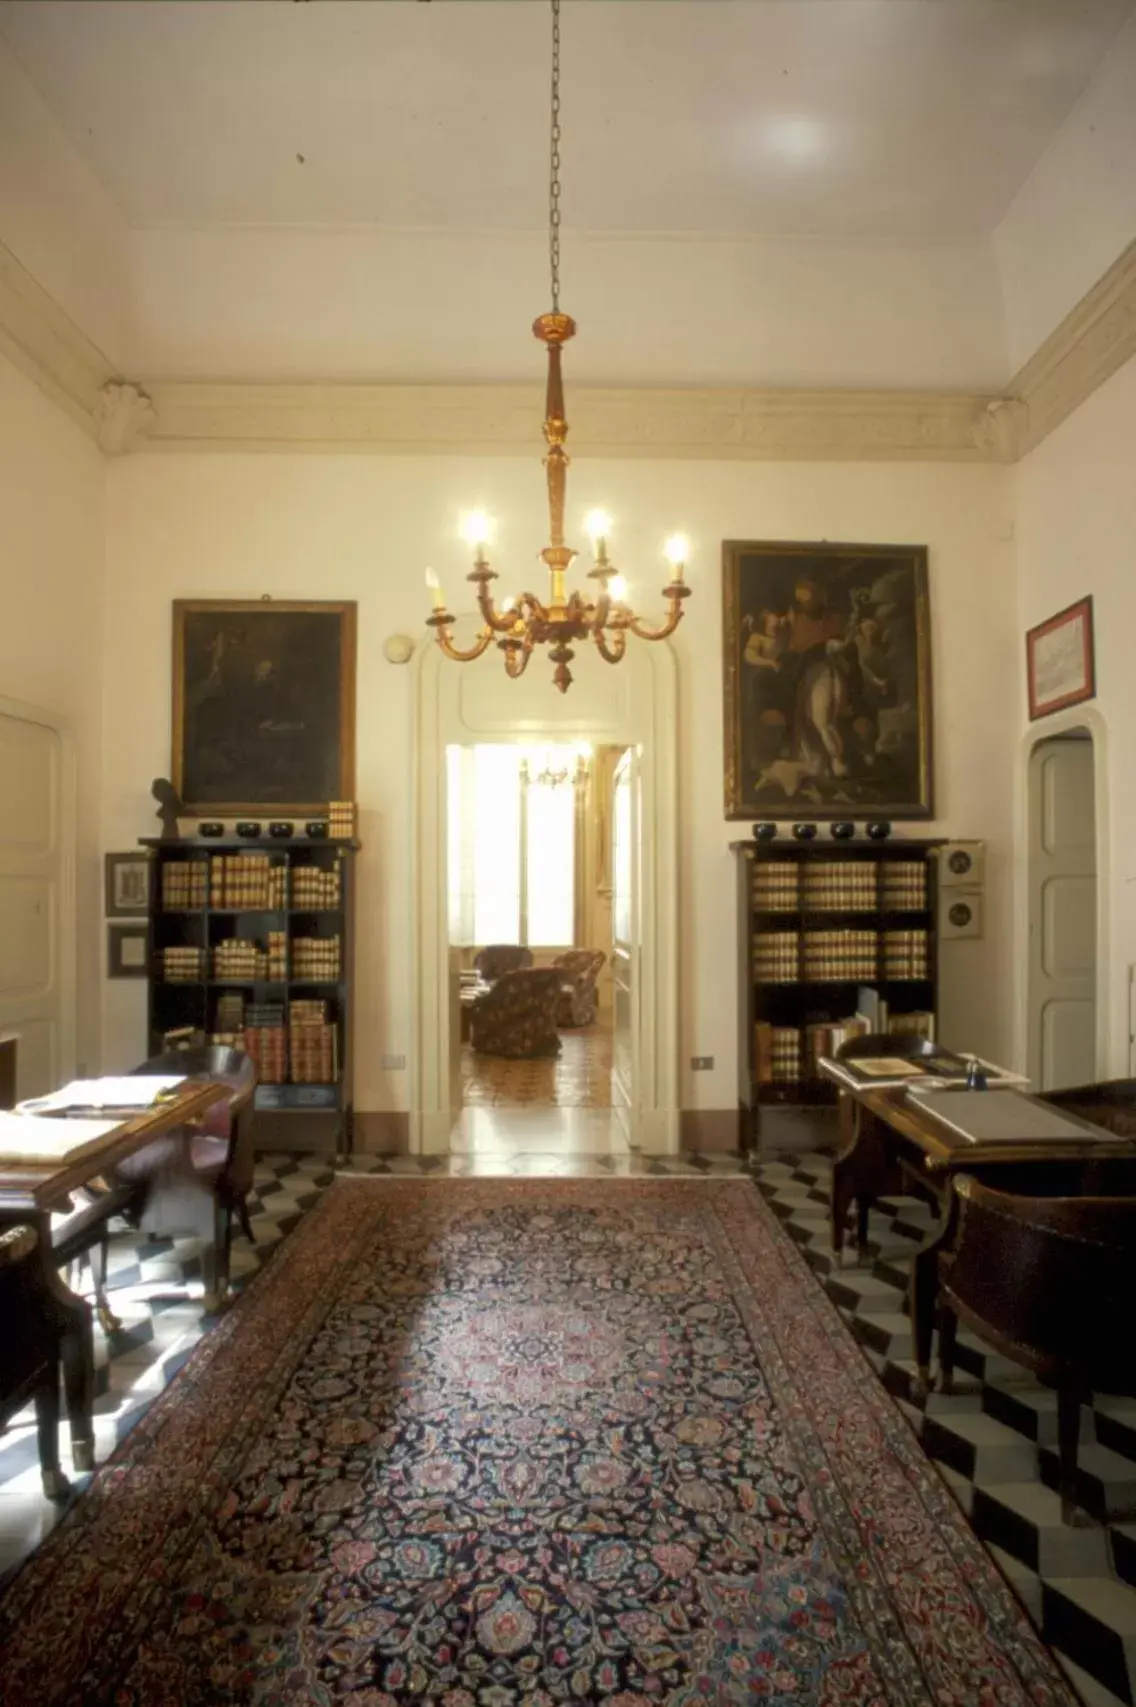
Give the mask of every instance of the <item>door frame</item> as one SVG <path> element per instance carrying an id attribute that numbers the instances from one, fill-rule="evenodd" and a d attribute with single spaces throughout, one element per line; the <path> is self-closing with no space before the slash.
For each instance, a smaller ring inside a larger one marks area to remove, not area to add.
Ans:
<path id="1" fill-rule="evenodd" d="M 77 932 L 76 901 L 77 863 L 77 768 L 74 732 L 69 722 L 52 711 L 36 704 L 0 696 L 0 715 L 50 729 L 59 741 L 59 798 L 58 803 L 59 871 L 59 914 L 58 973 L 60 981 L 60 1053 L 61 1083 L 75 1075 L 77 1040 Z"/>
<path id="2" fill-rule="evenodd" d="M 644 821 L 652 825 L 640 873 L 641 981 L 631 1142 L 652 1155 L 678 1154 L 678 795 L 676 659 L 668 641 L 639 645 L 639 660 L 618 666 L 629 672 L 629 710 L 626 727 L 588 737 L 636 747 L 640 756 L 640 800 Z M 410 860 L 412 923 L 410 979 L 411 1155 L 447 1152 L 456 1118 L 452 1094 L 452 1038 L 457 1022 L 456 1003 L 448 998 L 456 984 L 448 938 L 445 833 L 446 746 L 456 738 L 442 702 L 442 672 L 480 667 L 453 664 L 433 645 L 420 647 L 415 659 L 411 792 L 412 810 Z M 519 722 L 515 737 L 502 730 L 482 739 L 541 738 Z"/>
<path id="3" fill-rule="evenodd" d="M 1111 901 L 1109 767 L 1106 721 L 1094 707 L 1081 706 L 1052 715 L 1029 728 L 1020 744 L 1016 769 L 1018 877 L 1015 887 L 1015 937 L 1018 945 L 1013 974 L 1014 1021 L 1013 1038 L 1016 1066 L 1023 1074 L 1028 1068 L 1028 1024 L 1030 995 L 1029 944 L 1031 896 L 1030 867 L 1030 767 L 1034 749 L 1052 738 L 1078 733 L 1089 736 L 1093 749 L 1097 911 L 1096 928 L 1096 1078 L 1101 1081 L 1113 1075 L 1110 1068 L 1109 999 L 1111 987 L 1110 941 L 1110 905 Z"/>

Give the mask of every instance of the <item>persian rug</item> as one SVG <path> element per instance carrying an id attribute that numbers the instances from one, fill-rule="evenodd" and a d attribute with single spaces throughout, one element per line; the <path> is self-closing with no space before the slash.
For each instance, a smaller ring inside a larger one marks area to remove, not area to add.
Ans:
<path id="1" fill-rule="evenodd" d="M 337 1181 L 147 1414 L 9 1588 L 0 1607 L 0 1693 L 6 1707 L 175 1707 L 439 1704 L 443 1707 L 549 1707 L 565 1701 L 641 1707 L 776 1703 L 1071 1707 L 1075 1698 L 817 1283 L 749 1181 L 409 1179 Z"/>

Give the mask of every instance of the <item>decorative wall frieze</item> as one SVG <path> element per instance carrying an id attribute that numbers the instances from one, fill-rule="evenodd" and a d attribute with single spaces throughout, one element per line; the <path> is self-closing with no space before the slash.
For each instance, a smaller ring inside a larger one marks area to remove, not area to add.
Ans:
<path id="1" fill-rule="evenodd" d="M 1021 369 L 1008 389 L 1022 404 L 1022 417 L 1016 447 L 1018 457 L 1027 454 L 1130 358 L 1136 353 L 1136 240 L 1121 255 Z"/>
<path id="2" fill-rule="evenodd" d="M 590 456 L 701 459 L 1007 460 L 1013 449 L 1000 414 L 1004 401 L 983 396 L 921 393 L 700 388 L 617 388 L 576 386 L 571 390 L 571 449 Z M 543 400 L 540 385 L 270 385 L 158 381 L 148 387 L 158 416 L 143 448 L 361 449 L 418 454 L 532 454 L 539 449 Z"/>
<path id="3" fill-rule="evenodd" d="M 39 284 L 10 250 L 0 243 L 0 350 L 90 434 L 96 437 L 95 414 L 101 387 L 118 376 L 110 362 Z"/>

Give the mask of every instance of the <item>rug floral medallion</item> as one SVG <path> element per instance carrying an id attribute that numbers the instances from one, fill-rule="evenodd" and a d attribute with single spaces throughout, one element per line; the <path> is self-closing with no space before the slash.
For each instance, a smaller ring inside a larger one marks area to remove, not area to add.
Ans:
<path id="1" fill-rule="evenodd" d="M 428 1702 L 447 1707 L 548 1707 L 565 1701 L 641 1707 L 766 1703 L 1072 1707 L 1074 1697 L 808 1269 L 748 1181 L 381 1179 L 337 1181 L 187 1365 L 8 1589 L 0 1608 L 4 1707 L 113 1703 L 115 1707 L 314 1707 Z"/>

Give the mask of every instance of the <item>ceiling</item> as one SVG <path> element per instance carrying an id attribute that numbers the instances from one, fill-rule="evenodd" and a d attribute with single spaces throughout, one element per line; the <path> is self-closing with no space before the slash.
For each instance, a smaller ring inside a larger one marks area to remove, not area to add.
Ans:
<path id="1" fill-rule="evenodd" d="M 1130 0 L 594 0 L 564 0 L 564 223 L 596 232 L 784 235 L 927 240 L 980 238 L 990 233 L 1071 109 L 1118 30 L 1135 9 Z M 538 0 L 61 0 L 3 0 L 0 33 L 133 226 L 316 225 L 450 230 L 538 230 L 546 216 L 548 10 Z"/>

